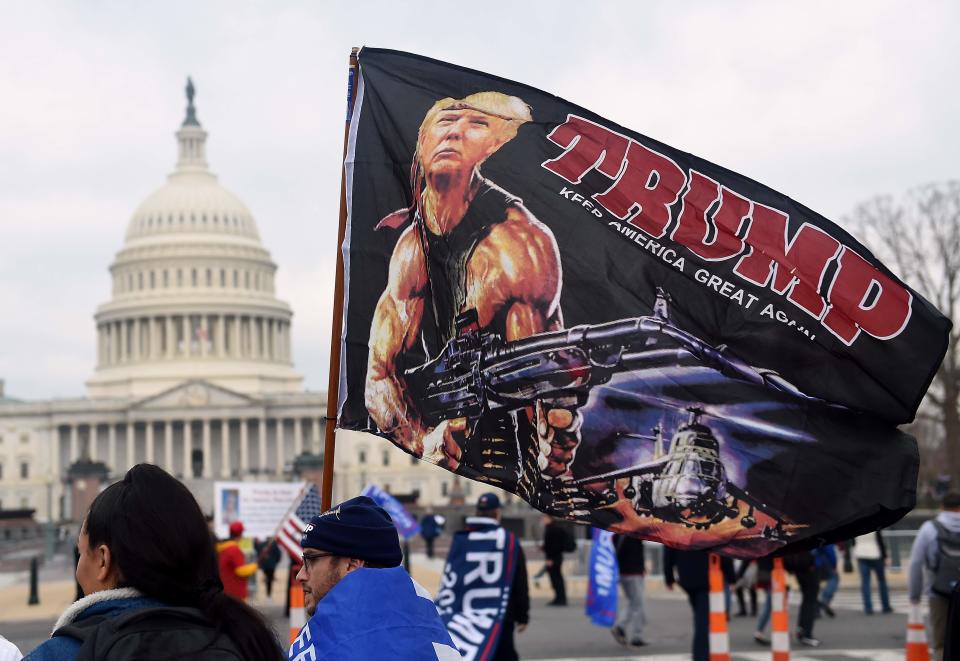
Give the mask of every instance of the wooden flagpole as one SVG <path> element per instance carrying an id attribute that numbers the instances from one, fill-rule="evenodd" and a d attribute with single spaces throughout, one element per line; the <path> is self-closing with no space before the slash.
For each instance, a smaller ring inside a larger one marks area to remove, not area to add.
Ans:
<path id="1" fill-rule="evenodd" d="M 333 471 L 335 450 L 335 434 L 340 376 L 340 364 L 344 287 L 343 243 L 347 216 L 345 162 L 347 152 L 351 119 L 353 115 L 358 83 L 358 48 L 354 47 L 351 51 L 349 61 L 348 105 L 343 144 L 343 165 L 341 173 L 340 209 L 337 248 L 335 290 L 332 324 L 327 409 L 325 424 L 324 460 L 321 489 L 321 506 L 324 511 L 330 508 L 332 504 Z"/>

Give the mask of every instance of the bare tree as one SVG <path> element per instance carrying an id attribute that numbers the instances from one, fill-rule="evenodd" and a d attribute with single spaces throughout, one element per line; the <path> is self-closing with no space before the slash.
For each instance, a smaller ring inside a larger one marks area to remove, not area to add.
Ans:
<path id="1" fill-rule="evenodd" d="M 899 201 L 889 196 L 876 197 L 856 207 L 850 219 L 855 232 L 891 270 L 920 293 L 953 321 L 960 305 L 960 181 L 952 181 L 940 184 L 930 184 L 912 190 Z M 941 469 L 945 467 L 954 476 L 953 489 L 960 477 L 960 357 L 957 344 L 960 339 L 960 330 L 954 325 L 945 358 L 939 368 L 917 418 L 929 420 L 937 426 L 941 434 L 938 445 L 943 451 Z M 934 443 L 924 443 L 929 449 Z"/>

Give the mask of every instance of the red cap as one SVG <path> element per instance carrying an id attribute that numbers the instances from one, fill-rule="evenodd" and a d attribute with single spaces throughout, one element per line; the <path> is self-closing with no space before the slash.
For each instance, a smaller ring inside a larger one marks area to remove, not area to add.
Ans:
<path id="1" fill-rule="evenodd" d="M 237 537 L 242 535 L 244 528 L 243 523 L 239 521 L 235 521 L 229 524 L 229 533 L 231 537 Z"/>

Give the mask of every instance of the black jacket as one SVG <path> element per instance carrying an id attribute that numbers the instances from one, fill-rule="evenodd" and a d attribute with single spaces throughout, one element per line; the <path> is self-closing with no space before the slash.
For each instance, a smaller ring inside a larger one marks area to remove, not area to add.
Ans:
<path id="1" fill-rule="evenodd" d="M 518 545 L 518 562 L 512 582 L 510 598 L 505 616 L 506 620 L 520 624 L 527 624 L 529 620 L 530 600 L 525 556 L 522 547 Z"/>
<path id="2" fill-rule="evenodd" d="M 668 587 L 676 582 L 685 590 L 689 592 L 709 589 L 708 573 L 709 569 L 709 552 L 700 550 L 686 551 L 664 547 L 663 557 L 665 582 Z M 673 575 L 676 568 L 677 579 Z"/>
<path id="3" fill-rule="evenodd" d="M 562 561 L 566 539 L 568 534 L 562 525 L 555 521 L 545 526 L 544 535 L 543 550 L 546 558 L 554 561 L 558 560 Z"/>
<path id="4" fill-rule="evenodd" d="M 620 575 L 645 575 L 645 561 L 643 543 L 641 539 L 620 535 L 616 535 L 614 539 L 614 544 L 616 551 Z"/>

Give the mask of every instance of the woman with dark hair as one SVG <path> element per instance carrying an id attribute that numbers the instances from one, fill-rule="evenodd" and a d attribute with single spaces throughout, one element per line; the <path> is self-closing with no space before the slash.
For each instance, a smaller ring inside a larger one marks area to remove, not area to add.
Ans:
<path id="1" fill-rule="evenodd" d="M 26 658 L 35 661 L 88 658 L 189 659 L 240 659 L 248 661 L 286 658 L 279 643 L 262 617 L 248 606 L 223 593 L 215 562 L 215 553 L 202 512 L 187 487 L 154 465 L 140 464 L 130 469 L 122 480 L 108 487 L 94 499 L 80 532 L 76 576 L 86 596 L 69 607 L 57 621 L 51 639 L 41 644 Z"/>

